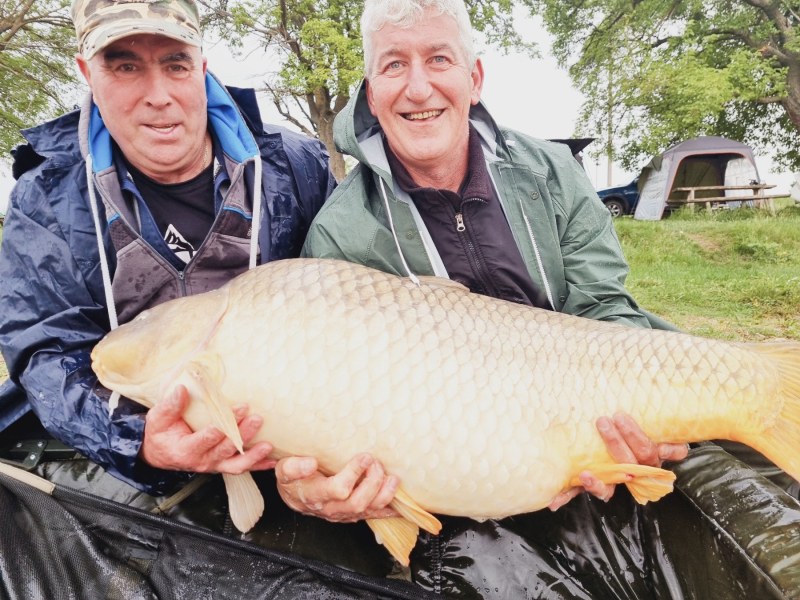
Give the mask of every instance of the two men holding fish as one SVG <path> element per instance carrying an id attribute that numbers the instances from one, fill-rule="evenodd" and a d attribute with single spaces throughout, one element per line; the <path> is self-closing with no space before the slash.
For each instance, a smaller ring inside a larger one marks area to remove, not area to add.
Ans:
<path id="1" fill-rule="evenodd" d="M 4 313 L 0 320 L 0 342 L 15 386 L 2 407 L 3 428 L 32 407 L 49 431 L 125 481 L 154 493 L 171 489 L 184 471 L 235 473 L 272 467 L 269 444 L 259 443 L 239 455 L 230 441 L 214 428 L 193 433 L 180 418 L 187 399 L 182 391 L 144 416 L 124 400 L 113 417 L 89 367 L 88 352 L 109 329 L 168 299 L 214 289 L 256 263 L 297 256 L 311 221 L 333 188 L 324 150 L 316 142 L 261 123 L 252 93 L 226 90 L 207 70 L 200 49 L 199 18 L 192 0 L 141 3 L 76 0 L 72 10 L 80 46 L 78 65 L 92 90 L 82 110 L 26 132 L 30 143 L 46 161 L 23 176 L 12 195 L 0 259 Z M 652 322 L 623 289 L 627 269 L 607 213 L 597 199 L 584 173 L 566 149 L 498 127 L 480 101 L 484 70 L 473 52 L 469 19 L 461 1 L 409 2 L 367 2 L 362 23 L 367 78 L 337 120 L 337 142 L 361 162 L 315 219 L 305 244 L 306 255 L 346 259 L 409 277 L 436 274 L 452 278 L 479 293 L 557 311 L 647 328 Z M 275 468 L 282 497 L 293 509 L 330 520 L 351 521 L 392 515 L 388 507 L 399 482 L 369 456 L 359 454 L 337 475 L 317 473 L 314 457 L 282 459 Z M 657 465 L 686 455 L 685 445 L 652 444 L 631 419 L 621 416 L 597 422 L 610 454 L 619 461 Z M 452 544 L 482 534 L 479 527 L 452 521 L 441 538 Z M 235 415 L 245 444 L 255 435 L 262 422 L 242 409 Z M 614 487 L 584 472 L 582 487 L 606 501 Z M 555 510 L 582 491 L 578 487 L 552 500 Z M 575 510 L 600 510 L 584 498 Z M 417 570 L 431 568 L 423 559 Z"/>

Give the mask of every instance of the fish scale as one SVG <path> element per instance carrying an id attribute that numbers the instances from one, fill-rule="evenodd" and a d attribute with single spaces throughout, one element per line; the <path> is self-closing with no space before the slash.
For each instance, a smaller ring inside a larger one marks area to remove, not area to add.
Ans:
<path id="1" fill-rule="evenodd" d="M 186 385 L 192 399 L 184 418 L 194 430 L 213 423 L 236 441 L 238 432 L 229 406 L 245 402 L 265 420 L 255 439 L 271 442 L 276 458 L 289 455 L 315 456 L 324 472 L 337 473 L 356 453 L 369 452 L 402 481 L 392 505 L 404 518 L 368 521 L 397 559 L 406 563 L 419 526 L 436 534 L 439 524 L 431 513 L 493 519 L 542 509 L 559 493 L 578 483 L 577 475 L 587 468 L 606 483 L 625 482 L 639 501 L 654 500 L 670 491 L 674 474 L 659 468 L 614 463 L 594 427 L 598 417 L 627 411 L 654 441 L 687 442 L 721 438 L 738 440 L 757 448 L 796 478 L 800 475 L 800 354 L 799 344 L 737 344 L 588 320 L 477 295 L 444 279 L 420 283 L 339 260 L 296 259 L 269 263 L 241 275 L 217 291 L 172 301 L 152 309 L 106 336 L 93 351 L 93 367 L 104 385 L 146 405 L 155 405 L 178 383 Z M 257 490 L 248 475 L 226 477 L 234 523 L 245 530 L 258 519 Z"/>

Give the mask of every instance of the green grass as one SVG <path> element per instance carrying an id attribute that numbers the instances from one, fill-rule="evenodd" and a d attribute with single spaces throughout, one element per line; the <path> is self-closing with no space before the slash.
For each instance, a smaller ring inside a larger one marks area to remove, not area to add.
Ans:
<path id="1" fill-rule="evenodd" d="M 679 212 L 659 222 L 645 222 L 624 218 L 614 222 L 632 271 L 626 284 L 640 305 L 668 320 L 686 332 L 720 339 L 759 340 L 781 338 L 800 340 L 800 209 L 789 200 L 777 203 L 780 209 L 774 217 L 763 211 L 750 210 Z M 0 360 L 0 382 L 8 376 L 5 364 Z"/>
<path id="2" fill-rule="evenodd" d="M 704 211 L 677 213 L 659 222 L 644 222 L 618 218 L 615 224 L 632 272 L 626 285 L 642 306 L 670 321 L 683 330 L 694 334 L 723 339 L 759 340 L 778 338 L 800 339 L 800 208 L 784 205 L 774 217 L 764 211 L 746 210 L 720 211 L 710 214 Z"/>

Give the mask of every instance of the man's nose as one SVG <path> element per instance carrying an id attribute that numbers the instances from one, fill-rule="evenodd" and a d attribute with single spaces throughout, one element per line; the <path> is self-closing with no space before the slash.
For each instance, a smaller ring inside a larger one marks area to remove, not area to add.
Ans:
<path id="1" fill-rule="evenodd" d="M 432 92 L 432 88 L 430 79 L 430 75 L 424 64 L 412 63 L 409 68 L 407 77 L 406 90 L 406 95 L 409 100 L 418 103 L 423 102 L 429 98 Z"/>
<path id="2" fill-rule="evenodd" d="M 146 87 L 144 91 L 144 99 L 147 104 L 152 106 L 159 107 L 168 106 L 172 101 L 170 81 L 169 77 L 159 69 L 151 69 L 144 83 Z"/>

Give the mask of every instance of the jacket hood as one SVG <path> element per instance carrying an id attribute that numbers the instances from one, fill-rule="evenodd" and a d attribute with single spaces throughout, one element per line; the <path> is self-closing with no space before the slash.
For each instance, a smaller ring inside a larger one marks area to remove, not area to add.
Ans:
<path id="1" fill-rule="evenodd" d="M 224 153 L 233 160 L 240 163 L 259 154 L 259 150 L 252 133 L 229 92 L 211 72 L 207 70 L 205 82 L 209 123 Z M 111 137 L 91 93 L 88 93 L 81 111 L 79 131 L 80 147 L 82 156 L 91 155 L 93 171 L 98 174 L 113 165 L 113 155 Z"/>
<path id="2" fill-rule="evenodd" d="M 366 96 L 366 80 L 362 80 L 355 92 L 351 97 L 344 109 L 337 115 L 334 124 L 334 141 L 338 151 L 351 155 L 361 163 L 367 165 L 374 170 L 377 168 L 385 170 L 384 161 L 377 158 L 383 153 L 375 154 L 373 144 L 362 143 L 381 131 L 377 118 L 371 113 Z M 470 121 L 480 133 L 484 143 L 494 153 L 506 160 L 510 155 L 501 131 L 482 101 L 470 108 Z"/>

